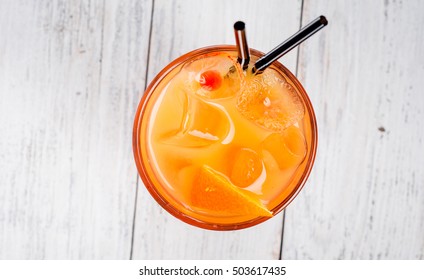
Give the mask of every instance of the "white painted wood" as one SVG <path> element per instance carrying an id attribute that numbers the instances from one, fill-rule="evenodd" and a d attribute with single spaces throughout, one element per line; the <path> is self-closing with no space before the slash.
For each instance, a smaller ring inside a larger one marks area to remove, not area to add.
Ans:
<path id="1" fill-rule="evenodd" d="M 246 21 L 247 35 L 249 46 L 266 52 L 273 48 L 297 30 L 300 23 L 300 12 L 301 2 L 285 1 L 254 1 L 180 1 L 170 1 L 156 0 L 154 6 L 153 26 L 151 42 L 150 59 L 148 81 L 152 80 L 155 75 L 172 60 L 191 50 L 209 45 L 224 44 L 234 44 L 233 23 L 238 20 Z M 140 182 L 138 197 L 133 252 L 133 257 L 137 259 L 273 259 L 279 258 L 282 229 L 282 214 L 254 228 L 232 232 L 216 232 L 199 229 L 188 225 L 178 220 L 159 207 Z M 296 55 L 294 51 L 282 60 L 290 69 L 294 70 L 296 65 Z"/>
<path id="2" fill-rule="evenodd" d="M 424 1 L 323 1 L 304 1 L 303 24 L 322 13 L 328 17 L 329 25 L 319 36 L 312 38 L 301 47 L 299 77 L 310 94 L 317 113 L 319 128 L 319 148 L 315 167 L 305 189 L 287 210 L 283 252 L 283 258 L 292 259 L 424 259 L 424 93 L 424 34 L 422 30 Z"/>
<path id="3" fill-rule="evenodd" d="M 151 9 L 151 1 L 61 1 L 7 1 L 0 1 L 0 255 L 0 259 L 113 259 L 130 257 L 136 178 L 131 146 L 132 120 L 139 96 L 144 87 L 144 82 Z"/>

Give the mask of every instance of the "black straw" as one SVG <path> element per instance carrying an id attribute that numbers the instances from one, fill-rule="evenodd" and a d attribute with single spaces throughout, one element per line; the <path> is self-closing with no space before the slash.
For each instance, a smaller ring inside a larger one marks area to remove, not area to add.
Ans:
<path id="1" fill-rule="evenodd" d="M 256 61 L 252 70 L 253 74 L 258 74 L 262 73 L 265 69 L 275 61 L 284 55 L 314 34 L 328 24 L 327 19 L 323 16 L 321 16 L 316 19 L 293 35 L 288 39 L 282 43 L 265 55 Z"/>
<path id="2" fill-rule="evenodd" d="M 243 70 L 247 69 L 248 65 L 250 61 L 250 56 L 249 49 L 247 44 L 245 28 L 245 23 L 241 21 L 237 21 L 234 25 L 234 31 L 235 35 L 238 54 L 238 62 L 242 67 Z"/>

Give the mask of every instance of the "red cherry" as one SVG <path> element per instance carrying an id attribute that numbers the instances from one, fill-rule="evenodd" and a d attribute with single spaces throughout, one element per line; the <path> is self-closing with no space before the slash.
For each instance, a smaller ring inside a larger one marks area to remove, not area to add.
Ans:
<path id="1" fill-rule="evenodd" d="M 204 72 L 200 75 L 199 82 L 203 89 L 211 91 L 218 89 L 221 86 L 222 82 L 222 78 L 219 72 L 215 70 L 209 70 Z"/>

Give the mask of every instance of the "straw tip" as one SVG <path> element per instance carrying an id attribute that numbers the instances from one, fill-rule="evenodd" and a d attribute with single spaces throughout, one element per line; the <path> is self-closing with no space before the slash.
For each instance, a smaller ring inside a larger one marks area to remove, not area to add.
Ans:
<path id="1" fill-rule="evenodd" d="M 328 23 L 328 22 L 325 16 L 321 15 L 320 18 L 321 25 L 322 23 L 325 27 Z"/>
<path id="2" fill-rule="evenodd" d="M 240 31 L 245 29 L 245 23 L 242 21 L 237 21 L 234 25 L 234 29 L 237 30 L 239 30 Z"/>

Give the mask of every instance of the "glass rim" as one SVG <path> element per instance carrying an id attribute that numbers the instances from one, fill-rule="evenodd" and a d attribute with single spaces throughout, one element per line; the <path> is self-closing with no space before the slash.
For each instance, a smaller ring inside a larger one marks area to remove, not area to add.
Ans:
<path id="1" fill-rule="evenodd" d="M 145 112 L 146 107 L 155 90 L 162 80 L 173 70 L 188 60 L 201 55 L 217 51 L 236 51 L 236 46 L 230 45 L 214 45 L 193 50 L 177 58 L 164 67 L 153 79 L 146 88 L 140 100 L 134 119 L 132 143 L 134 157 L 139 175 L 149 193 L 162 208 L 175 217 L 180 220 L 191 225 L 205 229 L 221 231 L 236 230 L 248 228 L 266 221 L 274 217 L 288 206 L 303 188 L 308 178 L 313 167 L 317 151 L 318 135 L 316 117 L 310 100 L 305 90 L 294 74 L 278 61 L 275 61 L 272 65 L 287 76 L 297 89 L 310 118 L 311 134 L 311 140 L 309 156 L 301 176 L 288 196 L 284 199 L 276 206 L 269 210 L 274 214 L 270 217 L 259 217 L 242 222 L 222 224 L 206 222 L 190 216 L 180 211 L 165 199 L 156 188 L 154 184 L 151 180 L 142 160 L 143 156 L 140 147 L 140 132 L 142 120 Z M 253 56 L 260 57 L 265 54 L 257 50 L 250 48 L 250 51 Z"/>

